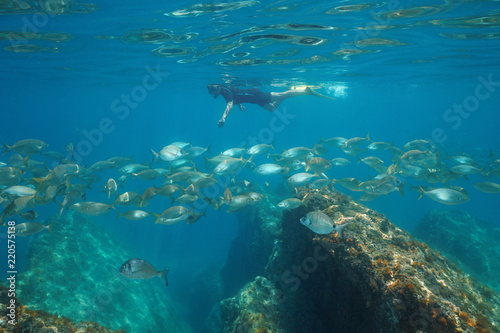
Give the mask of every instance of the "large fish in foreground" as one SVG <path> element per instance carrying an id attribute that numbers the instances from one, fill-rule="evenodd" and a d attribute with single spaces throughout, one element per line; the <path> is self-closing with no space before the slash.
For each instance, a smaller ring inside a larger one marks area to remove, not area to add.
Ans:
<path id="1" fill-rule="evenodd" d="M 168 282 L 167 277 L 169 271 L 169 267 L 161 271 L 157 271 L 152 265 L 145 261 L 141 259 L 137 258 L 132 258 L 127 261 L 120 266 L 119 272 L 123 275 L 129 278 L 136 279 L 149 279 L 157 276 L 161 279 L 166 286 L 168 286 Z"/>
<path id="2" fill-rule="evenodd" d="M 325 214 L 320 211 L 313 211 L 308 213 L 300 219 L 300 223 L 304 225 L 314 232 L 318 234 L 331 234 L 334 230 L 338 232 L 340 238 L 342 238 L 342 233 L 344 228 L 351 223 L 346 223 L 341 225 L 335 226 L 333 220 L 329 216 Z"/>

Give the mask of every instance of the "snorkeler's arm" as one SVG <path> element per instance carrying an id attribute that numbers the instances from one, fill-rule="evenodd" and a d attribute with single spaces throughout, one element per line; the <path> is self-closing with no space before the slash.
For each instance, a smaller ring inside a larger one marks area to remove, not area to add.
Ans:
<path id="1" fill-rule="evenodd" d="M 218 124 L 219 127 L 223 127 L 225 122 L 226 117 L 228 116 L 232 109 L 233 105 L 233 101 L 231 100 L 227 102 L 226 108 L 223 115 L 219 121 Z"/>

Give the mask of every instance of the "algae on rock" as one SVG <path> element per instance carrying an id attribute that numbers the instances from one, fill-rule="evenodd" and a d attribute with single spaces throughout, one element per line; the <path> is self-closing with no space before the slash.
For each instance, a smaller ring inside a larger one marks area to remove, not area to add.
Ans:
<path id="1" fill-rule="evenodd" d="M 465 271 L 476 277 L 480 281 L 487 284 L 496 289 L 500 290 L 500 240 L 500 228 L 486 222 L 478 220 L 468 213 L 463 211 L 441 211 L 433 210 L 426 215 L 415 228 L 414 235 L 445 254 L 452 259 L 461 263 Z"/>
<path id="2" fill-rule="evenodd" d="M 71 212 L 53 222 L 53 232 L 40 235 L 31 244 L 28 251 L 28 263 L 26 271 L 18 276 L 19 283 L 18 290 L 20 300 L 31 308 L 45 311 L 70 318 L 74 321 L 94 321 L 113 329 L 123 329 L 129 333 L 166 332 L 191 332 L 189 328 L 179 320 L 166 294 L 165 287 L 158 279 L 142 280 L 131 280 L 120 275 L 118 269 L 122 263 L 134 256 L 104 230 L 100 228 L 89 219 L 75 212 Z"/>
<path id="3" fill-rule="evenodd" d="M 271 323 L 274 330 L 288 333 L 317 332 L 378 332 L 382 333 L 423 332 L 499 332 L 500 296 L 488 287 L 474 281 L 455 264 L 425 244 L 417 241 L 408 233 L 396 227 L 382 215 L 355 202 L 346 196 L 332 189 L 312 189 L 300 188 L 296 196 L 304 201 L 304 205 L 284 214 L 281 222 L 282 232 L 275 244 L 264 275 L 273 287 L 272 316 L 261 318 L 263 322 Z M 249 294 L 247 286 L 229 301 L 223 301 L 222 324 L 224 333 L 240 333 L 234 323 L 244 321 L 252 312 L 255 316 L 262 312 L 258 307 L 244 307 L 239 299 L 247 299 L 246 303 L 257 303 L 266 289 L 254 282 L 255 290 Z M 336 224 L 352 223 L 344 229 L 344 238 L 339 238 L 338 234 L 317 235 L 299 223 L 301 217 L 313 210 L 320 210 L 331 217 Z M 262 332 L 253 327 L 246 332 Z"/>

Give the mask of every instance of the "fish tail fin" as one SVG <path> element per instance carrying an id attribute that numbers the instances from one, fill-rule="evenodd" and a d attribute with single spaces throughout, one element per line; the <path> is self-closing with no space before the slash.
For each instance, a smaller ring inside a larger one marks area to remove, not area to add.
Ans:
<path id="1" fill-rule="evenodd" d="M 211 153 L 211 144 L 209 144 L 206 149 L 206 153 L 207 152 Z"/>
<path id="2" fill-rule="evenodd" d="M 399 193 L 403 196 L 404 196 L 404 184 L 406 183 L 402 182 L 398 187 L 397 185 L 397 189 Z"/>
<path id="3" fill-rule="evenodd" d="M 46 229 L 50 231 L 49 232 L 53 233 L 52 227 L 55 221 L 54 219 L 49 225 L 47 225 Z"/>
<path id="4" fill-rule="evenodd" d="M 159 156 L 158 152 L 157 154 L 153 149 L 150 149 L 153 156 L 153 160 L 152 163 L 154 163 L 158 160 Z"/>
<path id="5" fill-rule="evenodd" d="M 366 140 L 368 141 L 372 141 L 370 137 L 370 133 L 367 133 Z"/>
<path id="6" fill-rule="evenodd" d="M 336 226 L 335 229 L 337 232 L 340 238 L 343 238 L 343 231 L 346 226 L 352 223 L 350 222 L 348 223 L 347 223 L 340 225 Z"/>
<path id="7" fill-rule="evenodd" d="M 162 270 L 159 275 L 160 278 L 165 285 L 166 286 L 168 286 L 168 278 L 167 278 L 170 268 L 165 268 L 167 269 Z"/>
<path id="8" fill-rule="evenodd" d="M 415 191 L 419 192 L 420 196 L 419 194 L 418 200 L 420 200 L 423 196 L 425 191 L 424 190 L 421 186 L 417 186 L 419 187 L 412 187 L 412 189 L 417 190 Z"/>
<path id="9" fill-rule="evenodd" d="M 12 147 L 8 145 L 5 142 L 2 147 L 3 153 L 4 154 L 8 152 L 12 149 Z"/>

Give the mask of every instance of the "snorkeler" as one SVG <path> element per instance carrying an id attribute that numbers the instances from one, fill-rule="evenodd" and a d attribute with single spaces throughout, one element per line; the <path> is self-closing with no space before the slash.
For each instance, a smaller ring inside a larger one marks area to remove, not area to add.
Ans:
<path id="1" fill-rule="evenodd" d="M 218 123 L 218 127 L 223 127 L 227 117 L 231 111 L 234 104 L 238 105 L 242 111 L 246 110 L 242 103 L 249 103 L 256 104 L 269 111 L 272 112 L 278 108 L 278 107 L 285 99 L 297 96 L 305 95 L 309 95 L 334 99 L 334 98 L 322 95 L 308 87 L 304 90 L 290 90 L 283 92 L 271 92 L 269 93 L 263 92 L 256 88 L 246 89 L 241 89 L 231 86 L 216 84 L 211 84 L 207 86 L 209 94 L 216 98 L 220 95 L 222 95 L 226 101 L 226 108 L 221 118 Z"/>

